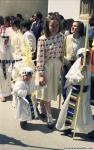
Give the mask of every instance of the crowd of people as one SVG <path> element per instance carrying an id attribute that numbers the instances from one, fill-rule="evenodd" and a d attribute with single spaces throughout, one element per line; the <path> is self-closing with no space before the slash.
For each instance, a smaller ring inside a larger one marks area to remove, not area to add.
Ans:
<path id="1" fill-rule="evenodd" d="M 90 16 L 89 22 L 90 26 L 88 30 L 88 39 L 86 42 L 86 32 L 84 23 L 81 21 L 75 20 L 71 18 L 69 19 L 64 19 L 64 17 L 57 12 L 51 12 L 44 18 L 41 12 L 36 12 L 31 18 L 25 19 L 20 13 L 15 16 L 10 16 L 4 17 L 0 16 L 0 101 L 4 102 L 6 101 L 6 97 L 12 95 L 12 103 L 15 107 L 17 113 L 17 117 L 20 121 L 20 125 L 22 129 L 26 129 L 29 120 L 35 119 L 39 115 L 47 120 L 47 128 L 53 129 L 55 126 L 53 119 L 51 107 L 51 103 L 54 99 L 56 101 L 58 95 L 62 95 L 64 101 L 62 104 L 59 116 L 57 120 L 56 126 L 57 130 L 62 130 L 66 136 L 74 132 L 79 133 L 83 133 L 87 134 L 90 138 L 94 137 L 94 122 L 91 110 L 90 99 L 90 87 L 92 87 L 91 78 L 91 70 L 90 66 L 93 65 L 93 52 L 94 45 L 92 44 L 94 40 L 94 16 Z M 85 50 L 85 48 L 85 41 L 87 46 Z M 93 99 L 94 99 L 94 95 L 91 93 Z M 91 59 L 91 51 L 92 53 L 92 62 Z M 39 110 L 38 104 L 41 108 Z"/>

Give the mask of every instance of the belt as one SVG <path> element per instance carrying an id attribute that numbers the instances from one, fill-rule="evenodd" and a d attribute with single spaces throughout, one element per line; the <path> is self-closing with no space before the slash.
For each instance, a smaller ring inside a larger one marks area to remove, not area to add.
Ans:
<path id="1" fill-rule="evenodd" d="M 0 63 L 9 64 L 7 63 L 12 63 L 12 60 L 0 60 Z"/>
<path id="2" fill-rule="evenodd" d="M 19 60 L 13 60 L 12 63 L 18 62 L 23 60 L 21 59 L 17 59 Z"/>
<path id="3" fill-rule="evenodd" d="M 83 85 L 83 93 L 87 92 L 89 88 L 89 85 L 85 85 L 84 87 Z M 76 90 L 80 92 L 80 85 L 73 85 L 76 89 Z"/>

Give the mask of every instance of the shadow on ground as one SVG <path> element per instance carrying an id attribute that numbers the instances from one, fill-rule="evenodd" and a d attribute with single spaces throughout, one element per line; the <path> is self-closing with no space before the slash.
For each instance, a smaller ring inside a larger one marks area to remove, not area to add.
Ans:
<path id="1" fill-rule="evenodd" d="M 69 138 L 73 138 L 73 140 L 80 141 L 81 141 L 94 142 L 94 138 L 90 138 L 89 139 L 88 134 L 76 133 L 74 138 L 73 136 L 73 132 L 71 135 L 64 135 L 64 133 L 61 133 L 61 135 L 71 137 Z"/>
<path id="2" fill-rule="evenodd" d="M 8 101 L 12 101 L 13 98 L 11 94 L 10 96 L 5 97 L 5 100 Z"/>
<path id="3" fill-rule="evenodd" d="M 24 147 L 28 147 L 30 145 L 25 144 L 19 140 L 15 139 L 16 138 L 11 137 L 1 134 L 0 135 L 0 144 L 4 144 L 17 145 Z"/>
<path id="4" fill-rule="evenodd" d="M 28 123 L 24 130 L 29 131 L 35 131 L 33 130 L 38 131 L 36 130 L 43 132 L 43 133 L 47 133 L 47 134 L 55 131 L 57 129 L 53 128 L 55 129 L 48 129 L 47 125 L 43 124 L 33 124 L 35 123 L 31 124 L 33 123 Z"/>
<path id="5" fill-rule="evenodd" d="M 76 137 L 80 137 L 81 138 L 78 140 L 83 141 L 93 142 L 94 140 L 94 138 L 90 138 L 89 139 L 88 134 L 76 133 L 75 139 L 76 141 Z"/>
<path id="6" fill-rule="evenodd" d="M 31 131 L 38 130 L 44 133 L 48 133 L 47 134 L 55 131 L 56 130 L 55 126 L 54 127 L 54 129 L 49 129 L 47 126 L 46 121 L 46 117 L 45 119 L 40 117 L 38 118 L 44 122 L 46 123 L 44 124 L 36 124 L 35 122 L 35 124 L 31 122 L 32 123 L 28 123 L 26 129 L 24 130 Z M 54 124 L 55 125 L 59 114 L 59 109 L 53 108 L 52 107 L 52 111 L 54 122 Z"/>
<path id="7" fill-rule="evenodd" d="M 48 147 L 49 148 L 44 147 L 40 147 L 31 145 L 24 144 L 23 142 L 12 137 L 7 136 L 2 134 L 0 134 L 0 144 L 1 144 L 5 145 L 3 144 L 14 145 L 24 147 L 29 147 L 39 149 L 43 150 L 41 149 L 46 150 L 63 150 L 61 149 L 54 148 L 50 148 Z"/>

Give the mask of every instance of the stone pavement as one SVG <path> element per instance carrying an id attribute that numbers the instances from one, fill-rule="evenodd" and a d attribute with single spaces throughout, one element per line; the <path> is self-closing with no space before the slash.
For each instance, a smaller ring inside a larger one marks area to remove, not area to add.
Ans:
<path id="1" fill-rule="evenodd" d="M 76 136 L 76 137 L 73 141 L 73 138 L 71 137 L 64 136 L 63 134 L 55 129 L 53 131 L 47 128 L 46 123 L 40 119 L 36 120 L 33 120 L 30 124 L 29 122 L 29 127 L 27 131 L 26 130 L 22 130 L 20 129 L 18 120 L 16 120 L 15 115 L 15 109 L 12 107 L 11 102 L 10 100 L 7 101 L 2 103 L 1 101 L 0 104 L 0 150 L 64 150 L 62 149 L 70 150 L 75 149 L 79 150 L 80 149 L 85 150 L 83 149 L 89 150 L 93 150 L 94 148 L 94 140 L 89 140 L 86 135 L 81 135 L 81 137 Z M 56 120 L 58 116 L 59 112 L 58 108 L 58 104 L 57 102 L 53 102 L 52 105 L 53 106 L 52 111 L 54 119 Z M 92 107 L 92 111 L 94 112 L 94 107 Z"/>

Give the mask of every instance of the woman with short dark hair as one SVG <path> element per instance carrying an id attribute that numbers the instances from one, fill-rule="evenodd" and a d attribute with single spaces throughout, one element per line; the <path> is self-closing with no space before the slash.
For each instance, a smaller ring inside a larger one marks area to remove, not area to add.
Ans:
<path id="1" fill-rule="evenodd" d="M 63 87 L 64 87 L 65 81 L 65 76 L 68 71 L 73 63 L 76 61 L 77 57 L 77 53 L 78 49 L 83 48 L 84 48 L 85 44 L 85 30 L 83 22 L 79 21 L 74 21 L 71 28 L 71 34 L 67 36 L 66 35 L 65 44 L 65 60 L 64 67 L 63 78 L 64 78 L 63 80 L 64 84 L 63 82 Z M 62 91 L 64 98 L 65 100 L 66 98 L 66 92 L 64 88 L 63 88 Z"/>

